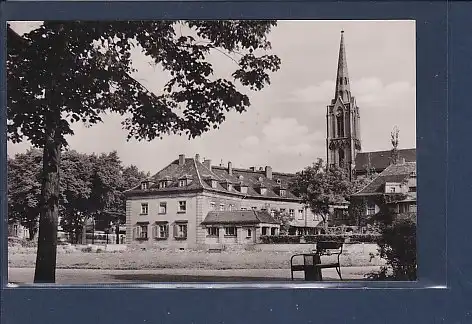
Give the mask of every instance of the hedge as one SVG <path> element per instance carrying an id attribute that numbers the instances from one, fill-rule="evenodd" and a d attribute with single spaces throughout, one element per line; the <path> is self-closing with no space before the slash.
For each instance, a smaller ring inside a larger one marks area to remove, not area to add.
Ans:
<path id="1" fill-rule="evenodd" d="M 380 238 L 380 234 L 353 234 L 349 235 L 343 234 L 318 234 L 320 235 L 296 236 L 289 235 L 271 236 L 260 236 L 261 243 L 266 244 L 296 244 L 301 243 L 301 238 L 303 237 L 305 243 L 313 244 L 319 241 L 341 241 L 345 242 L 349 238 L 349 243 L 377 243 L 378 239 Z"/>

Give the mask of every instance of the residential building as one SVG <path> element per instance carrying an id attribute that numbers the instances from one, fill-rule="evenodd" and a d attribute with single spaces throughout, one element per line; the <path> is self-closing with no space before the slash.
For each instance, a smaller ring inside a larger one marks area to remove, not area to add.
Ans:
<path id="1" fill-rule="evenodd" d="M 357 153 L 355 161 L 355 174 L 356 178 L 377 175 L 375 174 L 379 174 L 392 164 L 392 150 L 387 150 L 385 151 L 361 152 Z M 416 162 L 416 148 L 410 149 L 398 149 L 398 160 L 405 160 L 405 162 Z"/>
<path id="2" fill-rule="evenodd" d="M 271 167 L 243 169 L 233 168 L 231 161 L 225 166 L 214 166 L 208 158 L 201 162 L 198 154 L 193 158 L 187 158 L 182 154 L 162 170 L 138 186 L 126 192 L 127 243 L 133 243 L 139 241 L 161 246 L 196 247 L 210 244 L 255 243 L 261 235 L 278 235 L 280 224 L 274 220 L 275 212 L 286 212 L 294 217 L 291 225 L 297 233 L 314 233 L 321 219 L 313 214 L 309 208 L 302 203 L 301 199 L 293 194 L 288 187 L 292 174 L 273 172 Z"/>
<path id="3" fill-rule="evenodd" d="M 383 195 L 389 195 L 394 198 L 387 202 L 395 213 L 402 214 L 412 214 L 416 216 L 417 208 L 417 189 L 416 162 L 406 162 L 404 159 L 396 164 L 392 164 L 387 167 L 366 186 L 351 197 L 351 200 L 363 198 L 364 208 L 364 215 L 360 216 L 367 218 L 379 213 L 381 207 L 379 197 Z"/>

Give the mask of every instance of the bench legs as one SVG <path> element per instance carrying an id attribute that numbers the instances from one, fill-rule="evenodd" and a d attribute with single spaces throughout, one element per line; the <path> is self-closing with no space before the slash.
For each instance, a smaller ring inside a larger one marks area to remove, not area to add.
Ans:
<path id="1" fill-rule="evenodd" d="M 339 276 L 340 280 L 342 280 L 341 271 L 340 267 L 336 267 L 336 270 Z"/>

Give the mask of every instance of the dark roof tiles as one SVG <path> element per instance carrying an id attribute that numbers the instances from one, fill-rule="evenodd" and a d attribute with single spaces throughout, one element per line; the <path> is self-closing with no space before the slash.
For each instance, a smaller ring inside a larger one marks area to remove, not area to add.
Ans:
<path id="1" fill-rule="evenodd" d="M 391 151 L 385 151 L 363 152 L 357 153 L 355 160 L 355 167 L 357 173 L 364 173 L 369 165 L 369 154 L 370 156 L 370 167 L 377 171 L 381 171 L 388 167 L 391 163 Z M 405 159 L 405 162 L 416 162 L 416 148 L 412 149 L 398 149 L 399 159 Z"/>
<path id="2" fill-rule="evenodd" d="M 408 179 L 412 174 L 412 173 L 416 173 L 416 162 L 408 162 L 400 164 L 392 165 L 389 166 L 375 178 L 366 186 L 354 195 L 358 196 L 382 193 L 384 190 L 385 183 L 389 182 L 393 182 L 400 183 Z"/>
<path id="3" fill-rule="evenodd" d="M 251 210 L 249 211 L 212 211 L 208 213 L 205 219 L 202 223 L 202 225 L 230 224 L 257 224 L 261 223 L 272 224 L 279 224 L 268 212 Z"/>

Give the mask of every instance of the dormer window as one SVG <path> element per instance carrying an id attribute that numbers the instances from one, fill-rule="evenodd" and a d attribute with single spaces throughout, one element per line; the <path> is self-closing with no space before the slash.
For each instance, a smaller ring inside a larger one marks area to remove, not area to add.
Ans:
<path id="1" fill-rule="evenodd" d="M 144 190 L 148 190 L 149 188 L 149 182 L 147 181 L 143 181 L 141 184 L 141 189 Z"/>
<path id="2" fill-rule="evenodd" d="M 246 194 L 248 189 L 248 186 L 242 183 L 240 183 L 236 186 L 237 190 L 238 190 L 242 193 Z"/>
<path id="3" fill-rule="evenodd" d="M 276 180 L 277 184 L 281 185 L 279 184 L 281 184 L 281 180 L 279 179 Z"/>
<path id="4" fill-rule="evenodd" d="M 163 180 L 159 182 L 159 187 L 160 189 L 165 188 L 167 187 L 168 183 L 168 181 L 167 180 Z"/>
<path id="5" fill-rule="evenodd" d="M 211 187 L 213 188 L 217 188 L 217 181 L 215 180 L 211 180 Z"/>
<path id="6" fill-rule="evenodd" d="M 267 193 L 267 188 L 263 187 L 261 187 L 260 190 L 260 194 L 262 195 L 266 195 Z"/>
<path id="7" fill-rule="evenodd" d="M 222 180 L 221 184 L 227 191 L 231 191 L 233 187 L 233 185 L 227 180 L 223 181 Z"/>
<path id="8" fill-rule="evenodd" d="M 281 197 L 285 197 L 286 195 L 286 190 L 285 189 L 281 189 L 279 190 L 279 194 Z"/>
<path id="9" fill-rule="evenodd" d="M 187 186 L 187 179 L 180 179 L 179 182 L 179 187 L 183 187 Z"/>

